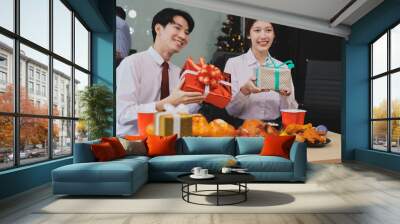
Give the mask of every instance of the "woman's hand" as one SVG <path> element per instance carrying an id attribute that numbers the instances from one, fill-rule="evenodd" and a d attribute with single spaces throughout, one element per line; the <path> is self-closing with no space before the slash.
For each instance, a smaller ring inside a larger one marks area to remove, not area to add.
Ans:
<path id="1" fill-rule="evenodd" d="M 279 93 L 280 95 L 284 96 L 288 96 L 292 93 L 290 91 L 286 90 L 280 90 Z"/>
<path id="2" fill-rule="evenodd" d="M 254 76 L 252 76 L 240 89 L 240 90 L 243 94 L 247 96 L 248 95 L 256 93 L 265 92 L 270 90 L 267 89 L 263 89 L 256 86 L 254 82 L 256 81 L 256 77 Z"/>

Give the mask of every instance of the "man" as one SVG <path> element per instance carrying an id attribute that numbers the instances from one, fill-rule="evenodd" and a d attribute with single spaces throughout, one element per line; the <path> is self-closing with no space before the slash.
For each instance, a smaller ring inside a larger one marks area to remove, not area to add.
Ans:
<path id="1" fill-rule="evenodd" d="M 148 50 L 131 55 L 123 60 L 117 70 L 117 136 L 137 134 L 137 112 L 147 112 L 164 111 L 164 104 L 171 104 L 176 106 L 180 104 L 191 104 L 191 113 L 197 108 L 194 104 L 201 103 L 205 98 L 200 92 L 185 92 L 180 90 L 183 81 L 180 81 L 179 76 L 181 69 L 170 62 L 171 57 L 176 53 L 180 52 L 188 43 L 190 34 L 194 27 L 194 22 L 191 16 L 186 12 L 179 10 L 170 8 L 166 8 L 157 13 L 154 17 L 152 23 L 153 45 Z"/>
<path id="2" fill-rule="evenodd" d="M 122 59 L 128 56 L 129 51 L 131 47 L 131 39 L 130 30 L 129 26 L 125 20 L 126 18 L 126 14 L 124 10 L 120 7 L 117 7 L 116 10 L 116 51 L 117 67 L 122 60 Z"/>

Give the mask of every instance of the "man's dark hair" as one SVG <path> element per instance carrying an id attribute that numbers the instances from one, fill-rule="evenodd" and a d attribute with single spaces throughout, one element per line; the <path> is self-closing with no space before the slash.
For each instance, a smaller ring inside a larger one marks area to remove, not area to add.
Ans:
<path id="1" fill-rule="evenodd" d="M 153 42 L 155 41 L 156 35 L 155 29 L 155 25 L 158 24 L 162 25 L 164 27 L 168 24 L 173 22 L 173 18 L 176 16 L 180 16 L 184 18 L 187 22 L 189 27 L 189 33 L 191 33 L 194 27 L 194 21 L 192 17 L 186 12 L 181 10 L 170 8 L 165 8 L 157 13 L 153 18 L 152 25 L 152 30 Z"/>
<path id="2" fill-rule="evenodd" d="M 125 20 L 126 18 L 126 14 L 123 8 L 119 6 L 117 6 L 116 9 L 116 15 L 122 19 Z"/>

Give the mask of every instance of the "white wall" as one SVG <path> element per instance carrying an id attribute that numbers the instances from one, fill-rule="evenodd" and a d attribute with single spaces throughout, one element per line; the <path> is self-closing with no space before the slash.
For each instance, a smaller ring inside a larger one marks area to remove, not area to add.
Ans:
<path id="1" fill-rule="evenodd" d="M 127 11 L 127 22 L 134 30 L 134 36 L 132 40 L 132 48 L 141 51 L 146 50 L 152 43 L 151 24 L 153 16 L 159 11 L 167 7 L 179 9 L 186 11 L 192 16 L 195 22 L 195 27 L 190 36 L 190 41 L 187 47 L 178 54 L 175 54 L 172 59 L 173 63 L 179 66 L 182 66 L 186 58 L 190 56 L 197 60 L 200 56 L 204 56 L 208 62 L 216 50 L 215 44 L 218 36 L 223 35 L 220 30 L 222 26 L 222 22 L 226 20 L 226 14 L 205 10 L 168 2 L 161 0 L 117 0 L 117 6 L 120 6 L 125 9 L 133 9 L 136 11 L 137 15 L 135 19 L 130 18 Z"/>

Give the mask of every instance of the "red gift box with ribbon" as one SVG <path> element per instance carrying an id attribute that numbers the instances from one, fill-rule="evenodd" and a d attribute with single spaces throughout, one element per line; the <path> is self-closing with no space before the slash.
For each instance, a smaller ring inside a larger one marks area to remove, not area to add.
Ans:
<path id="1" fill-rule="evenodd" d="M 181 89 L 181 90 L 189 92 L 200 92 L 207 95 L 205 99 L 205 102 L 212 104 L 217 107 L 222 108 L 226 107 L 229 103 L 231 99 L 231 91 L 230 74 L 221 72 L 220 69 L 211 64 L 206 64 L 204 58 L 200 58 L 200 63 L 196 64 L 190 56 L 186 61 L 183 67 L 183 71 L 182 76 L 185 80 Z"/>

